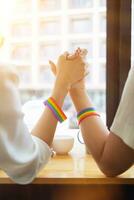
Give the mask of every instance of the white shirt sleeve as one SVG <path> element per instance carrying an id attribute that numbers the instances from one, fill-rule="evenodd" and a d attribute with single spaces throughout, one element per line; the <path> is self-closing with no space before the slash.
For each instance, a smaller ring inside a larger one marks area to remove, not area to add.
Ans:
<path id="1" fill-rule="evenodd" d="M 110 130 L 115 134 L 121 138 L 127 145 L 133 149 L 134 149 L 134 68 L 132 68 L 129 73 L 128 78 L 126 82 L 122 96 L 117 112 L 114 120 Z"/>
<path id="2" fill-rule="evenodd" d="M 7 173 L 12 180 L 17 183 L 22 184 L 27 184 L 33 181 L 33 180 L 39 171 L 48 161 L 51 155 L 51 151 L 48 145 L 42 140 L 30 134 L 26 126 L 23 121 L 23 114 L 21 111 L 21 106 L 19 96 L 17 90 L 14 85 L 10 81 L 3 86 L 0 86 L 0 168 Z"/>

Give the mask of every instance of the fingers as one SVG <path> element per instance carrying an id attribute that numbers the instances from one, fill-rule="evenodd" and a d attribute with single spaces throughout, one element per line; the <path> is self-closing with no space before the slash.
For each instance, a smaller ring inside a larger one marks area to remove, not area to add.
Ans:
<path id="1" fill-rule="evenodd" d="M 88 52 L 87 49 L 82 49 L 78 47 L 74 53 L 71 54 L 67 51 L 63 53 L 65 54 L 61 55 L 62 59 L 63 57 L 67 60 L 74 60 L 80 56 L 81 58 L 85 59 L 86 56 Z"/>
<path id="2" fill-rule="evenodd" d="M 67 51 L 65 51 L 64 54 L 63 54 L 66 59 L 68 58 L 69 54 L 69 52 Z"/>
<path id="3" fill-rule="evenodd" d="M 79 56 L 76 54 L 70 54 L 72 55 L 68 55 L 67 60 L 73 60 L 77 58 Z"/>
<path id="4" fill-rule="evenodd" d="M 81 56 L 83 58 L 85 58 L 88 52 L 87 49 L 82 49 L 78 47 L 76 51 L 77 54 L 78 52 L 79 56 Z"/>
<path id="5" fill-rule="evenodd" d="M 76 53 L 70 54 L 67 52 L 65 52 L 64 55 L 66 56 L 66 60 L 73 60 L 77 58 L 78 57 L 78 53 L 74 52 Z"/>
<path id="6" fill-rule="evenodd" d="M 51 69 L 54 74 L 55 76 L 56 74 L 56 66 L 50 59 L 49 62 Z"/>
<path id="7" fill-rule="evenodd" d="M 82 64 L 83 73 L 84 71 L 83 78 L 85 78 L 89 73 L 89 64 L 86 62 L 82 62 L 81 66 Z"/>
<path id="8" fill-rule="evenodd" d="M 67 60 L 73 60 L 77 58 L 78 56 L 82 56 L 80 57 L 85 58 L 88 52 L 87 49 L 82 49 L 78 47 L 75 52 L 76 53 L 70 54 L 68 53 L 70 52 L 65 52 L 64 55 L 65 56 Z"/>
<path id="9" fill-rule="evenodd" d="M 88 76 L 89 72 L 89 63 L 85 63 L 85 70 L 84 77 Z"/>
<path id="10" fill-rule="evenodd" d="M 70 54 L 70 53 L 66 51 L 67 52 L 62 53 L 64 54 L 60 56 L 63 57 L 67 60 L 71 60 L 75 59 L 76 55 L 75 57 L 75 54 Z"/>

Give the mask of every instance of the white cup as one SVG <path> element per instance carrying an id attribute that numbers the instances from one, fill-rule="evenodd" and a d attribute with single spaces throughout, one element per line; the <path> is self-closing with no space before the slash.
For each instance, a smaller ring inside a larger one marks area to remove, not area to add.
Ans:
<path id="1" fill-rule="evenodd" d="M 53 141 L 52 147 L 53 149 L 56 153 L 57 154 L 58 154 L 62 155 L 67 154 L 72 150 L 74 143 L 74 138 L 72 136 L 62 135 L 58 135 L 57 137 L 56 135 Z"/>

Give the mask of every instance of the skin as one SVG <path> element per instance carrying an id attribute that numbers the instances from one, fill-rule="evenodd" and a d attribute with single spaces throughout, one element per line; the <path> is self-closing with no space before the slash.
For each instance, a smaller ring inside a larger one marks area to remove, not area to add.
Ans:
<path id="1" fill-rule="evenodd" d="M 134 162 L 134 150 L 132 149 L 128 146 L 117 136 L 113 133 L 108 130 L 108 129 L 103 123 L 100 117 L 94 116 L 87 118 L 81 122 L 80 127 L 83 137 L 85 143 L 87 147 L 90 151 L 96 162 L 98 166 L 105 175 L 109 177 L 113 177 L 118 175 L 124 172 L 132 166 Z M 93 107 L 93 105 L 86 91 L 84 79 L 82 81 L 76 84 L 72 87 L 70 89 L 70 95 L 74 105 L 77 112 L 79 112 L 85 108 L 89 107 Z M 77 49 L 77 50 L 74 55 L 72 55 L 67 59 L 73 59 L 73 60 L 78 57 L 76 56 L 80 56 L 84 59 L 86 55 L 86 54 L 83 55 L 81 49 Z M 52 71 L 56 74 L 56 69 L 58 68 L 51 60 L 51 67 Z"/>
<path id="2" fill-rule="evenodd" d="M 65 55 L 61 55 L 58 60 L 57 67 L 58 65 L 57 75 L 55 83 L 52 92 L 51 97 L 53 97 L 59 106 L 62 107 L 65 98 L 71 86 L 78 81 L 82 79 L 85 75 L 85 64 L 81 57 L 77 57 L 77 59 L 73 60 L 66 60 L 66 56 Z M 50 110 L 49 111 L 48 107 L 44 107 L 44 111 L 40 118 L 35 126 L 32 131 L 32 134 L 38 137 L 44 141 L 50 146 L 51 146 L 56 128 L 58 122 L 57 121 Z M 16 85 L 18 79 L 14 72 L 9 70 L 5 70 L 5 68 L 0 67 L 0 89 L 6 90 L 8 86 L 9 88 L 12 81 L 15 88 L 15 84 Z"/>
<path id="3" fill-rule="evenodd" d="M 74 60 L 66 60 L 66 56 L 65 55 L 61 55 L 58 60 L 57 67 L 58 65 L 57 75 L 54 87 L 52 93 L 51 97 L 53 97 L 56 101 L 59 106 L 62 107 L 64 100 L 71 86 L 72 85 L 83 78 L 85 74 L 85 64 L 83 60 L 82 60 L 80 56 L 76 59 Z M 58 122 L 57 121 L 48 107 L 46 107 L 44 111 L 44 112 L 32 131 L 32 134 L 40 138 L 46 142 L 49 146 L 51 146 L 56 128 Z"/>

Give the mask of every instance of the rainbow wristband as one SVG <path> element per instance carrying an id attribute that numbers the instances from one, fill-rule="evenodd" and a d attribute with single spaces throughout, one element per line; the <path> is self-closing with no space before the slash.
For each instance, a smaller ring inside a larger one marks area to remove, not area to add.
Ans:
<path id="1" fill-rule="evenodd" d="M 84 109 L 77 114 L 78 124 L 80 125 L 81 122 L 88 117 L 95 116 L 99 116 L 100 118 L 100 116 L 93 107 L 88 108 Z"/>
<path id="2" fill-rule="evenodd" d="M 58 121 L 61 123 L 67 119 L 66 115 L 64 113 L 60 107 L 58 105 L 55 100 L 51 97 L 49 99 L 44 102 L 44 105 L 48 107 L 52 112 L 54 116 L 57 120 Z"/>

